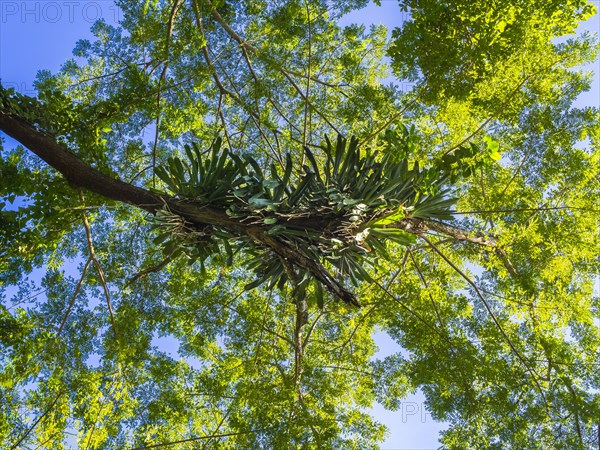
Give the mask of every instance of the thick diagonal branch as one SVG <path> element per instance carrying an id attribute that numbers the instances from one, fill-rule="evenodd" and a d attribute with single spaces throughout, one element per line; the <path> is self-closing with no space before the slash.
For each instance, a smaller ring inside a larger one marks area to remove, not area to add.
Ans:
<path id="1" fill-rule="evenodd" d="M 157 194 L 113 178 L 95 169 L 58 143 L 51 137 L 38 130 L 30 123 L 10 113 L 0 110 L 0 130 L 4 132 L 18 141 L 63 175 L 72 186 L 82 188 L 113 200 L 130 204 L 152 213 L 166 207 L 173 213 L 196 225 L 221 227 L 249 237 L 273 251 L 277 255 L 297 266 L 306 269 L 334 295 L 347 303 L 360 306 L 353 294 L 347 290 L 318 262 L 307 257 L 276 239 L 266 234 L 267 228 L 248 225 L 240 219 L 230 218 L 225 212 L 206 205 L 199 205 L 162 194 Z"/>
<path id="2" fill-rule="evenodd" d="M 72 186 L 85 189 L 115 201 L 127 203 L 143 209 L 153 214 L 164 208 L 197 226 L 203 228 L 207 226 L 222 228 L 241 236 L 246 236 L 267 248 L 286 261 L 311 273 L 331 294 L 349 304 L 359 306 L 355 296 L 349 291 L 324 268 L 320 261 L 310 258 L 276 238 L 268 234 L 269 227 L 264 225 L 258 226 L 249 223 L 243 218 L 229 217 L 224 210 L 162 194 L 149 191 L 109 176 L 92 167 L 87 163 L 69 151 L 52 137 L 39 130 L 32 124 L 7 110 L 0 109 L 0 129 L 18 141 L 63 175 Z M 430 231 L 448 236 L 458 241 L 463 241 L 493 247 L 497 246 L 493 238 L 480 234 L 467 232 L 452 226 L 436 221 L 411 218 L 405 218 L 390 226 L 421 236 Z M 331 225 L 329 218 L 316 215 L 312 217 L 295 217 L 286 221 L 286 225 L 298 230 L 321 232 Z"/>

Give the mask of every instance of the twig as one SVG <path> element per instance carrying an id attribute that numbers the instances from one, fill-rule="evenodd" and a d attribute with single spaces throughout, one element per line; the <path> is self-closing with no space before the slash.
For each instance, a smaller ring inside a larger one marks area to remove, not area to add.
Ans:
<path id="1" fill-rule="evenodd" d="M 70 302 L 64 317 L 58 329 L 56 337 L 59 338 L 70 313 L 74 305 L 77 296 L 80 290 L 86 274 L 89 266 L 92 261 L 92 257 L 90 256 L 87 261 L 85 265 L 80 278 Z"/>
<path id="2" fill-rule="evenodd" d="M 360 326 L 364 325 L 366 317 L 372 313 L 378 305 L 374 303 L 366 312 L 357 322 L 357 323 L 348 337 L 343 343 L 331 349 L 332 350 L 339 349 L 338 356 L 340 358 L 343 351 L 344 351 L 347 345 L 351 342 L 354 337 Z"/>
<path id="3" fill-rule="evenodd" d="M 214 17 L 230 36 L 241 45 L 256 55 L 257 51 L 257 48 L 251 45 L 233 30 L 227 23 L 212 4 L 207 0 L 208 4 L 211 5 L 211 12 Z M 290 83 L 303 100 L 310 106 L 312 105 L 305 94 L 290 76 L 290 72 L 278 65 L 271 63 Z M 337 129 L 329 120 L 325 115 L 316 108 L 314 108 L 315 112 L 338 134 L 341 134 Z"/>
<path id="4" fill-rule="evenodd" d="M 308 26 L 308 59 L 306 81 L 305 103 L 304 108 L 303 140 L 302 154 L 301 159 L 301 166 L 305 165 L 304 164 L 305 152 L 305 148 L 307 139 L 308 117 L 309 104 L 310 86 L 311 69 L 312 49 L 312 26 L 310 16 L 310 8 L 305 0 L 305 7 L 307 16 Z"/>
<path id="5" fill-rule="evenodd" d="M 18 447 L 36 427 L 39 423 L 53 408 L 59 399 L 64 393 L 63 391 L 60 391 L 49 406 L 35 421 L 17 441 L 10 449 L 11 450 L 17 449 Z"/>
<path id="6" fill-rule="evenodd" d="M 227 411 L 220 420 L 212 434 L 214 436 L 217 434 L 230 413 L 232 408 L 233 403 L 232 401 Z M 202 449 L 205 449 L 207 445 L 209 445 L 213 437 L 208 438 L 203 444 Z"/>
<path id="7" fill-rule="evenodd" d="M 518 166 L 516 168 L 510 180 L 506 184 L 501 192 L 499 197 L 503 198 L 509 186 L 511 185 L 518 175 L 520 171 L 523 167 L 527 161 L 528 157 L 533 153 L 532 150 L 535 147 L 531 146 L 530 146 L 526 152 Z"/>
<path id="8" fill-rule="evenodd" d="M 425 236 L 421 236 L 422 239 L 426 241 L 433 250 L 440 256 L 473 288 L 485 307 L 496 326 L 513 352 L 531 375 L 536 386 L 541 395 L 545 405 L 548 406 L 544 393 L 539 383 L 537 375 L 529 365 L 521 354 L 514 345 L 497 318 L 491 307 L 475 283 L 457 266 L 430 241 Z"/>
<path id="9" fill-rule="evenodd" d="M 387 226 L 393 228 L 397 228 L 410 233 L 420 235 L 428 231 L 432 231 L 450 237 L 456 241 L 462 241 L 490 247 L 497 247 L 495 238 L 486 235 L 482 233 L 472 233 L 444 223 L 433 220 L 426 220 L 408 217 Z"/>
<path id="10" fill-rule="evenodd" d="M 148 275 L 159 271 L 166 267 L 169 263 L 173 261 L 173 259 L 170 255 L 158 264 L 150 268 L 141 271 L 137 273 L 126 282 L 125 287 L 135 282 L 141 278 Z"/>
<path id="11" fill-rule="evenodd" d="M 161 116 L 161 110 L 160 106 L 161 98 L 161 83 L 165 80 L 169 65 L 169 57 L 170 43 L 173 31 L 175 18 L 182 0 L 175 0 L 171 12 L 167 33 L 166 43 L 165 47 L 166 59 L 164 62 L 164 66 L 158 81 L 157 94 L 157 114 L 155 124 L 155 136 L 152 153 L 152 167 L 154 171 L 156 168 L 156 161 L 158 141 L 160 132 Z M 155 174 L 153 171 L 152 182 L 154 188 L 155 186 Z"/>
<path id="12" fill-rule="evenodd" d="M 452 211 L 453 215 L 480 214 L 506 213 L 531 211 L 536 212 L 544 211 L 561 210 L 576 210 L 589 212 L 596 213 L 600 213 L 600 210 L 593 209 L 589 208 L 580 207 L 562 206 L 557 207 L 548 207 L 526 208 L 503 209 L 489 210 L 483 210 L 461 211 Z"/>
<path id="13" fill-rule="evenodd" d="M 118 334 L 113 312 L 109 291 L 104 274 L 103 270 L 96 257 L 92 239 L 91 228 L 85 211 L 82 211 L 82 217 L 85 229 L 90 256 L 98 273 L 103 290 L 105 295 L 110 316 L 110 319 L 116 339 L 118 340 Z M 85 201 L 81 192 L 79 193 L 82 202 Z"/>
<path id="14" fill-rule="evenodd" d="M 457 149 L 469 141 L 489 124 L 494 118 L 496 114 L 504 109 L 516 94 L 527 81 L 551 68 L 557 64 L 561 63 L 567 59 L 566 57 L 552 63 L 536 72 L 533 73 L 525 77 L 509 95 L 499 106 L 496 111 L 473 132 L 458 143 L 447 150 L 442 155 L 442 157 Z"/>
<path id="15" fill-rule="evenodd" d="M 224 114 L 223 113 L 222 105 L 223 101 L 223 94 L 221 91 L 219 94 L 218 106 L 217 110 L 223 127 L 223 131 L 227 142 L 229 147 L 229 149 L 233 150 L 230 137 L 228 130 L 227 125 Z"/>
<path id="16" fill-rule="evenodd" d="M 222 83 L 217 73 L 213 62 L 208 51 L 208 43 L 204 29 L 201 13 L 201 9 L 198 4 L 197 0 L 193 0 L 193 10 L 195 15 L 196 23 L 197 27 L 201 34 L 204 40 L 204 44 L 202 47 L 202 52 L 207 65 L 208 65 L 211 70 L 211 74 L 220 92 L 223 94 L 231 96 L 232 98 L 236 98 L 235 94 L 226 88 Z"/>
<path id="17" fill-rule="evenodd" d="M 391 125 L 407 111 L 412 105 L 418 101 L 422 94 L 420 91 L 417 96 L 408 103 L 397 113 L 391 118 L 383 125 L 364 139 L 361 144 L 368 142 L 378 135 L 384 130 L 388 128 Z"/>
<path id="18" fill-rule="evenodd" d="M 417 272 L 418 276 L 423 284 L 426 290 L 430 289 L 429 288 L 429 284 L 419 267 L 416 260 L 413 255 L 409 248 L 408 251 L 412 262 Z M 431 299 L 432 306 L 440 324 L 440 329 L 445 329 L 445 325 L 443 320 L 441 316 L 436 303 L 433 297 L 429 291 L 427 296 Z"/>
<path id="19" fill-rule="evenodd" d="M 263 127 L 261 126 L 260 111 L 257 107 L 257 111 L 253 111 L 242 99 L 242 95 L 237 87 L 235 83 L 225 69 L 224 70 L 219 62 L 219 66 L 222 68 L 226 78 L 227 78 L 233 88 L 235 92 L 235 98 L 238 102 L 248 113 L 255 125 L 264 142 L 266 143 L 280 165 L 284 168 L 283 160 L 276 150 L 275 150 L 268 137 L 263 130 Z"/>
<path id="20" fill-rule="evenodd" d="M 382 284 L 375 280 L 375 284 L 389 297 L 393 300 L 397 302 L 402 308 L 412 315 L 418 320 L 429 328 L 443 339 L 447 341 L 450 345 L 451 344 L 440 330 L 436 327 L 423 318 L 420 314 L 408 307 L 405 303 L 401 301 L 395 296 L 384 286 Z"/>
<path id="21" fill-rule="evenodd" d="M 130 450 L 144 450 L 165 447 L 173 445 L 197 441 L 207 439 L 221 438 L 225 437 L 236 436 L 246 434 L 255 433 L 264 430 L 251 430 L 249 431 L 219 434 L 215 434 L 202 436 L 169 442 L 164 443 L 138 447 L 133 448 Z"/>
<path id="22" fill-rule="evenodd" d="M 325 312 L 321 310 L 315 319 L 314 319 L 305 336 L 303 344 L 303 347 L 305 350 L 309 341 L 313 331 L 318 323 L 321 319 L 321 318 L 325 316 Z"/>

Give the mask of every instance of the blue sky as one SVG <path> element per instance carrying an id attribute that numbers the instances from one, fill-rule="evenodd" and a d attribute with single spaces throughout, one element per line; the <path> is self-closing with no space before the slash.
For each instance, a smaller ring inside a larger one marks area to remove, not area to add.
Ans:
<path id="1" fill-rule="evenodd" d="M 24 94 L 35 95 L 33 81 L 38 70 L 45 69 L 55 72 L 63 62 L 72 57 L 72 49 L 78 39 L 91 37 L 89 30 L 95 20 L 103 19 L 110 24 L 117 24 L 121 13 L 111 0 L 81 1 L 16 1 L 0 0 L 0 78 L 5 87 L 12 87 Z M 390 412 L 376 406 L 373 411 L 378 420 L 386 424 L 391 433 L 381 449 L 392 450 L 427 450 L 438 448 L 438 433 L 444 425 L 435 422 L 424 406 L 422 395 L 418 393 L 404 400 L 399 411 Z M 353 13 L 345 19 L 348 23 L 353 21 L 365 23 L 385 24 L 390 29 L 401 24 L 407 14 L 400 12 L 396 0 L 383 0 L 381 8 L 371 5 L 363 10 Z M 600 106 L 600 60 L 586 68 L 596 72 L 591 91 L 580 97 L 579 105 Z M 380 348 L 379 357 L 396 352 L 400 348 L 384 334 L 377 334 L 376 340 Z M 581 26 L 580 31 L 586 30 L 594 32 L 600 32 L 600 17 L 597 15 Z M 163 341 L 161 346 L 169 347 L 169 341 Z"/>

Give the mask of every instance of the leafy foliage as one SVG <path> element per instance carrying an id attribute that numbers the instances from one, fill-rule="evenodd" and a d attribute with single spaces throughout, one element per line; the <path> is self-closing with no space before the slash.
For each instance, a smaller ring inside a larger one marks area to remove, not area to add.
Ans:
<path id="1" fill-rule="evenodd" d="M 590 87 L 591 77 L 578 68 L 596 59 L 598 46 L 593 35 L 568 36 L 594 9 L 585 1 L 401 1 L 396 14 L 409 7 L 412 19 L 388 35 L 384 26 L 341 25 L 344 13 L 365 6 L 364 0 L 117 1 L 124 17 L 117 28 L 101 21 L 93 25 L 94 40 L 78 42 L 74 55 L 57 73 L 39 72 L 37 100 L 0 88 L 0 124 L 8 113 L 33 126 L 34 136 L 58 142 L 101 173 L 194 210 L 224 218 L 216 224 L 189 221 L 166 207 L 149 220 L 146 210 L 78 190 L 47 164 L 5 140 L 0 153 L 0 447 L 63 448 L 269 448 L 376 449 L 386 430 L 368 411 L 375 401 L 396 411 L 413 391 L 420 391 L 433 418 L 444 423 L 439 442 L 447 449 L 586 449 L 598 447 L 600 330 L 598 326 L 600 119 L 598 107 L 578 107 L 577 98 Z M 280 254 L 301 257 L 332 273 L 340 285 L 353 287 L 363 308 L 350 308 L 328 296 L 311 271 Z M 399 346 L 377 354 L 379 332 Z M 416 83 L 411 92 L 401 88 L 406 80 Z"/>
<path id="2" fill-rule="evenodd" d="M 594 14 L 595 9 L 593 4 L 584 0 L 554 1 L 514 1 L 508 2 L 482 1 L 475 3 L 460 0 L 440 1 L 418 0 L 401 0 L 400 4 L 403 9 L 410 12 L 411 20 L 402 27 L 394 30 L 389 53 L 393 61 L 392 66 L 401 78 L 418 79 L 422 76 L 426 79 L 430 97 L 445 96 L 461 98 L 473 95 L 482 84 L 513 77 L 512 70 L 518 68 L 527 75 L 544 68 L 544 64 L 557 64 L 559 60 L 566 60 L 577 45 L 573 42 L 563 48 L 553 46 L 551 38 L 572 34 L 580 21 L 586 20 Z"/>

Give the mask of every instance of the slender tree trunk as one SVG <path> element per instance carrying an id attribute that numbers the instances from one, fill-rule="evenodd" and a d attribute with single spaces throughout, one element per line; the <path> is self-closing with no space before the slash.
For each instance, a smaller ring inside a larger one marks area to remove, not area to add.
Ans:
<path id="1" fill-rule="evenodd" d="M 308 309 L 306 297 L 297 295 L 295 301 L 296 316 L 295 319 L 294 345 L 295 351 L 295 382 L 297 391 L 300 396 L 302 392 L 301 387 L 301 382 L 303 370 L 304 343 L 303 340 L 303 328 L 308 322 Z"/>
<path id="2" fill-rule="evenodd" d="M 292 294 L 295 307 L 295 322 L 293 339 L 294 351 L 294 381 L 299 398 L 302 399 L 301 381 L 303 369 L 302 362 L 304 353 L 303 328 L 308 322 L 308 306 L 304 289 L 300 291 L 299 286 L 300 279 L 298 275 L 290 264 L 286 260 L 282 258 L 283 266 L 292 289 Z"/>

